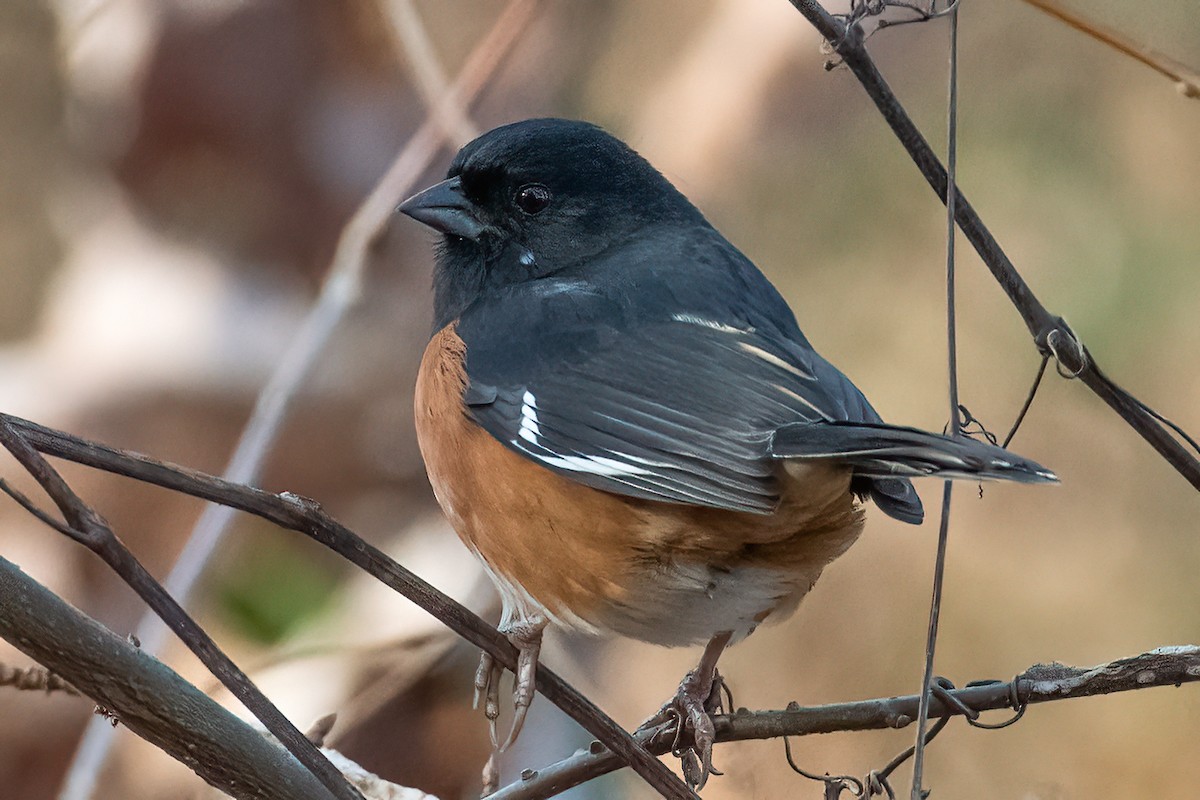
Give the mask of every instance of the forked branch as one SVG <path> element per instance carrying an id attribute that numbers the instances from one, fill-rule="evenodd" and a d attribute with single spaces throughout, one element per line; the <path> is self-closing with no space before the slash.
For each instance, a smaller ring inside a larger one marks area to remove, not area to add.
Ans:
<path id="1" fill-rule="evenodd" d="M 45 454 L 166 488 L 252 514 L 286 529 L 300 532 L 319 542 L 423 608 L 469 642 L 485 650 L 511 670 L 516 666 L 516 649 L 495 628 L 327 515 L 316 502 L 290 493 L 278 494 L 230 482 L 204 473 L 102 445 L 0 413 L 0 431 L 10 432 L 8 437 Z M 624 729 L 557 675 L 540 664 L 537 669 L 537 688 L 541 693 L 605 745 L 614 749 L 655 790 L 667 798 L 695 798 L 685 784 L 664 764 L 637 743 Z M 68 525 L 74 530 L 75 520 L 68 518 Z"/>

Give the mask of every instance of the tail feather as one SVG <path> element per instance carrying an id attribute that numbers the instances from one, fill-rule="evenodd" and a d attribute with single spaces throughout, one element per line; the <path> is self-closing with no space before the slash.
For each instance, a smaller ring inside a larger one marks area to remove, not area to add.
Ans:
<path id="1" fill-rule="evenodd" d="M 911 428 L 879 424 L 843 422 L 791 423 L 779 429 L 772 438 L 771 453 L 775 458 L 798 459 L 834 459 L 852 466 L 856 476 L 876 480 L 932 476 L 976 480 L 1005 480 L 1029 483 L 1058 482 L 1054 473 L 1038 464 L 999 447 L 963 437 L 954 438 Z M 884 495 L 895 494 L 885 486 L 880 487 Z"/>
<path id="2" fill-rule="evenodd" d="M 911 482 L 907 479 L 856 477 L 852 481 L 851 489 L 862 498 L 869 496 L 881 510 L 889 516 L 906 523 L 917 525 L 923 523 L 924 515 L 922 503 Z"/>

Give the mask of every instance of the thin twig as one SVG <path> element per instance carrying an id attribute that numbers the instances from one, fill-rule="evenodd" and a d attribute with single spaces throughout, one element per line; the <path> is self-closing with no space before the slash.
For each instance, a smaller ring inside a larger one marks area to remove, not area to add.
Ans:
<path id="1" fill-rule="evenodd" d="M 510 671 L 516 667 L 517 652 L 505 636 L 464 606 L 450 598 L 327 515 L 316 502 L 288 493 L 276 494 L 89 441 L 0 412 L 0 426 L 11 426 L 23 439 L 43 453 L 234 508 L 305 535 L 332 550 L 427 611 L 466 640 L 488 652 Z M 619 756 L 615 757 L 631 766 L 650 786 L 667 798 L 696 798 L 683 782 L 667 767 L 582 694 L 540 663 L 535 677 L 538 691 Z"/>
<path id="2" fill-rule="evenodd" d="M 390 28 L 400 53 L 409 65 L 418 90 L 432 118 L 438 122 L 444 139 L 460 147 L 480 134 L 478 127 L 470 118 L 464 105 L 458 101 L 458 93 L 454 91 L 438 59 L 433 45 L 413 0 L 386 0 Z"/>
<path id="3" fill-rule="evenodd" d="M 1050 356 L 1047 354 L 1042 357 L 1037 373 L 1025 400 L 1010 429 L 1000 446 L 1007 449 L 1024 420 L 1036 396 L 1049 361 Z"/>
<path id="4" fill-rule="evenodd" d="M 75 538 L 76 533 L 65 523 L 55 518 L 35 504 L 31 499 L 3 479 L 0 479 L 0 490 L 11 498 L 26 511 L 47 526 L 69 538 Z"/>
<path id="5" fill-rule="evenodd" d="M 930 706 L 930 719 L 962 714 L 962 707 L 976 712 L 1012 708 L 1014 700 L 1022 706 L 1068 699 L 1137 690 L 1154 686 L 1165 687 L 1200 681 L 1200 645 L 1162 648 L 1090 668 L 1071 667 L 1060 664 L 1035 665 L 1011 681 L 973 685 L 946 692 L 959 706 L 947 704 L 935 696 Z M 749 712 L 745 711 L 714 717 L 717 742 L 755 740 L 826 733 L 904 728 L 911 723 L 918 711 L 919 695 L 911 695 L 808 707 L 791 706 L 788 710 Z M 596 743 L 546 768 L 528 771 L 525 776 L 490 796 L 487 800 L 542 800 L 622 767 L 620 759 Z M 649 730 L 640 740 L 654 753 L 668 753 L 677 737 L 672 725 Z"/>
<path id="6" fill-rule="evenodd" d="M 1101 25 L 1069 10 L 1056 0 L 1023 0 L 1029 4 L 1069 26 L 1138 61 L 1174 82 L 1178 91 L 1185 97 L 1200 98 L 1200 76 L 1183 65 L 1166 56 L 1136 43 L 1116 30 Z"/>
<path id="7" fill-rule="evenodd" d="M 301 388 L 339 325 L 360 296 L 361 279 L 374 243 L 378 240 L 398 200 L 408 193 L 436 156 L 443 142 L 442 121 L 454 109 L 462 109 L 479 94 L 529 22 L 538 0 L 512 0 L 473 51 L 454 86 L 431 109 L 432 116 L 413 135 L 382 178 L 344 227 L 320 294 L 261 392 L 224 473 L 228 481 L 256 484 L 266 457 Z M 163 585 L 185 607 L 195 586 L 229 528 L 234 516 L 228 507 L 207 504 Z M 88 725 L 66 777 L 60 800 L 86 800 L 94 794 L 95 782 L 107 759 L 115 733 L 111 726 L 94 721 Z M 150 654 L 161 652 L 167 632 L 155 615 L 148 613 L 140 621 L 135 632 Z"/>
<path id="8" fill-rule="evenodd" d="M 955 223 L 957 144 L 957 55 L 958 7 L 956 3 L 949 10 L 949 63 L 947 172 L 948 176 L 946 198 L 946 293 L 949 417 L 949 436 L 960 436 L 960 424 L 957 362 L 955 253 L 956 227 Z M 922 786 L 928 712 L 934 678 L 934 665 L 943 591 L 953 486 L 953 481 L 945 480 L 934 569 L 917 726 L 914 748 L 911 800 L 925 800 Z"/>
<path id="9" fill-rule="evenodd" d="M 205 665 L 322 784 L 339 800 L 363 800 L 361 794 L 348 784 L 340 772 L 269 700 L 151 575 L 118 538 L 106 521 L 80 498 L 34 446 L 29 443 L 7 420 L 0 420 L 0 442 L 34 478 L 59 509 L 66 521 L 66 527 L 57 529 L 98 556 L 132 588 Z"/>
<path id="10" fill-rule="evenodd" d="M 1053 351 L 1067 374 L 1077 377 L 1111 407 L 1196 489 L 1200 490 L 1200 463 L 1144 405 L 1106 376 L 1095 362 L 1090 353 L 1062 318 L 1051 314 L 1034 294 L 961 191 L 955 188 L 956 222 L 1021 315 L 1040 352 Z M 938 158 L 897 99 L 864 48 L 860 31 L 856 28 L 846 29 L 815 0 L 788 0 L 834 48 L 846 66 L 852 71 L 938 197 L 945 201 L 947 188 L 946 173 Z"/>

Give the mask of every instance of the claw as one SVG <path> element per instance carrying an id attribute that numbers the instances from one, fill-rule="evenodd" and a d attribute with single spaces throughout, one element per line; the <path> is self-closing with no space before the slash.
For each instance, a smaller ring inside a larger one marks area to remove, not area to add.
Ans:
<path id="1" fill-rule="evenodd" d="M 674 719 L 677 726 L 677 737 L 689 726 L 692 731 L 692 746 L 686 750 L 674 749 L 676 755 L 680 757 L 685 779 L 691 788 L 698 790 L 703 788 L 709 776 L 720 773 L 712 765 L 712 751 L 715 740 L 715 728 L 711 716 L 722 710 L 721 691 L 724 682 L 716 670 L 716 661 L 731 637 L 727 634 L 718 634 L 708 645 L 697 669 L 690 671 L 681 682 L 675 696 L 656 713 L 639 726 L 639 731 L 660 725 Z"/>
<path id="2" fill-rule="evenodd" d="M 684 778 L 689 787 L 697 791 L 703 788 L 707 780 L 708 774 L 701 761 L 692 749 L 680 752 L 681 768 Z"/>
<path id="3" fill-rule="evenodd" d="M 499 717 L 499 689 L 503 668 L 490 654 L 483 652 L 475 675 L 473 707 L 478 708 L 482 700 L 485 718 L 488 720 L 490 737 L 493 747 L 497 747 L 499 739 L 497 722 Z"/>
<path id="4" fill-rule="evenodd" d="M 478 709 L 488 690 L 491 680 L 491 674 L 494 661 L 490 653 L 483 651 L 481 655 L 474 680 L 473 708 Z"/>
<path id="5" fill-rule="evenodd" d="M 702 707 L 691 706 L 688 710 L 689 720 L 693 727 L 693 748 L 700 760 L 702 769 L 701 776 L 696 788 L 702 789 L 712 769 L 712 751 L 715 738 L 715 728 L 711 718 Z"/>
<path id="6" fill-rule="evenodd" d="M 536 680 L 536 670 L 541 644 L 541 629 L 534 635 L 526 637 L 520 642 L 514 642 L 519 648 L 518 664 L 515 679 L 513 698 L 514 706 L 514 716 L 509 735 L 499 749 L 502 753 L 516 740 L 522 729 L 535 694 Z"/>
<path id="7" fill-rule="evenodd" d="M 513 744 L 522 730 L 535 694 L 536 684 L 536 671 L 542 638 L 542 632 L 548 622 L 543 619 L 527 619 L 500 628 L 518 650 L 518 659 L 513 692 L 514 715 L 510 729 L 502 744 L 498 729 L 498 721 L 500 713 L 500 682 L 505 668 L 488 653 L 483 652 L 475 675 L 473 705 L 477 709 L 482 702 L 485 717 L 489 724 L 489 734 L 496 753 L 503 752 Z"/>

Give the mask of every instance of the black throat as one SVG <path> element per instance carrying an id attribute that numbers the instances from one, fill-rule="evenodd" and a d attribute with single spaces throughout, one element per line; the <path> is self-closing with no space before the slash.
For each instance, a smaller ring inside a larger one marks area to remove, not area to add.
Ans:
<path id="1" fill-rule="evenodd" d="M 538 264 L 523 262 L 521 256 L 528 251 L 511 242 L 490 247 L 485 240 L 473 241 L 447 236 L 438 248 L 433 277 L 434 299 L 433 334 L 455 321 L 488 290 L 526 280 L 537 275 Z"/>

